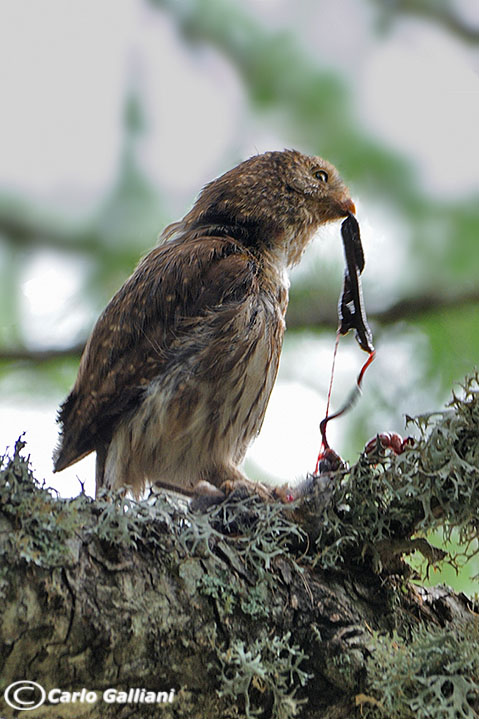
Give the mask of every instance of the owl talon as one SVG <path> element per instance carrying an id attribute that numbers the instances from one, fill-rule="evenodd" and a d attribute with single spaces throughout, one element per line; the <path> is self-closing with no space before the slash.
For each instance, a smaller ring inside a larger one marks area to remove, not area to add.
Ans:
<path id="1" fill-rule="evenodd" d="M 275 500 L 274 488 L 270 488 L 265 485 L 258 482 L 249 481 L 245 478 L 243 479 L 231 480 L 227 480 L 220 486 L 226 496 L 240 499 L 250 497 L 257 496 L 265 502 Z"/>

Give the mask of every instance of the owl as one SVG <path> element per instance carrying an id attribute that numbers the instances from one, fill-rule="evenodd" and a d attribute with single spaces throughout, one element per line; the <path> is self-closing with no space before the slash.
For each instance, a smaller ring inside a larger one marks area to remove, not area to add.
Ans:
<path id="1" fill-rule="evenodd" d="M 96 488 L 123 488 L 137 497 L 153 485 L 191 496 L 205 493 L 220 496 L 242 483 L 249 483 L 239 468 L 249 445 L 259 433 L 277 373 L 283 339 L 288 298 L 288 270 L 300 260 L 302 253 L 320 226 L 355 212 L 354 204 L 335 167 L 319 157 L 308 156 L 295 150 L 268 152 L 251 157 L 205 186 L 191 210 L 179 221 L 164 229 L 159 243 L 139 264 L 100 316 L 85 346 L 74 388 L 59 410 L 60 440 L 54 455 L 54 472 L 62 471 L 95 450 L 96 454 Z"/>

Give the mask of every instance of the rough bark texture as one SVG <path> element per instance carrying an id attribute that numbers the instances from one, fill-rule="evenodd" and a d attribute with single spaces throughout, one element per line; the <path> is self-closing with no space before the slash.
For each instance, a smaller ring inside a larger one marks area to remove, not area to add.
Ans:
<path id="1" fill-rule="evenodd" d="M 431 527 L 457 528 L 464 543 L 477 534 L 479 495 L 478 385 L 468 383 L 464 397 L 433 420 L 421 418 L 424 436 L 398 458 L 379 447 L 353 467 L 308 483 L 305 498 L 293 507 L 263 503 L 256 498 L 233 496 L 224 504 L 197 515 L 162 496 L 138 503 L 116 496 L 93 501 L 82 494 L 73 500 L 59 500 L 33 480 L 19 441 L 12 459 L 5 457 L 1 466 L 0 509 L 0 650 L 0 717 L 26 716 L 63 718 L 144 717 L 254 717 L 336 719 L 360 716 L 471 718 L 479 714 L 479 628 L 472 601 L 444 587 L 428 590 L 414 584 L 402 555 L 418 547 L 432 563 L 441 557 L 421 538 L 411 538 Z M 80 692 L 83 688 L 96 692 L 97 700 L 53 703 L 48 699 L 30 715 L 12 708 L 4 701 L 3 689 L 22 678 L 37 682 L 47 691 Z M 122 692 L 134 688 L 166 693 L 167 703 L 105 702 L 101 695 L 109 687 Z M 392 671 L 386 685 L 383 680 L 385 667 Z"/>

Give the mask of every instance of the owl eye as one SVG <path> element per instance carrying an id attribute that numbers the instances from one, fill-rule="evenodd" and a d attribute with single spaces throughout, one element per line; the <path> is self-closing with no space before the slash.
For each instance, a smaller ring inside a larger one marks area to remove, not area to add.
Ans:
<path id="1" fill-rule="evenodd" d="M 322 170 L 316 170 L 313 172 L 313 176 L 318 180 L 322 182 L 327 183 L 328 181 L 328 174 L 326 171 Z"/>

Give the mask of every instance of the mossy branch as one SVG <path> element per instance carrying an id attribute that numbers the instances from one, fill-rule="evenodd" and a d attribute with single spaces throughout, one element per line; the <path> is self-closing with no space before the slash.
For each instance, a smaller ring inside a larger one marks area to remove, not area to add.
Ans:
<path id="1" fill-rule="evenodd" d="M 299 511 L 307 523 L 307 534 L 314 539 L 317 552 L 314 561 L 325 568 L 333 568 L 345 563 L 363 564 L 368 555 L 378 571 L 397 571 L 403 554 L 419 549 L 432 564 L 445 557 L 445 553 L 430 547 L 424 536 L 441 527 L 447 542 L 455 530 L 466 559 L 479 551 L 473 542 L 478 538 L 479 520 L 479 387 L 477 374 L 466 380 L 459 395 L 454 395 L 450 405 L 443 411 L 407 419 L 407 424 L 415 427 L 419 436 L 398 455 L 382 446 L 379 440 L 371 452 L 363 453 L 355 465 L 319 482 Z"/>
<path id="2" fill-rule="evenodd" d="M 397 457 L 379 446 L 348 469 L 310 481 L 305 497 L 291 505 L 263 503 L 255 497 L 234 497 L 200 515 L 160 494 L 138 502 L 111 493 L 95 501 L 83 494 L 73 499 L 60 499 L 33 478 L 22 440 L 0 463 L 0 647 L 0 690 L 23 678 L 72 692 L 86 686 L 98 692 L 99 702 L 55 705 L 47 702 L 35 712 L 36 717 L 158 717 L 158 705 L 101 702 L 103 690 L 141 687 L 175 697 L 160 708 L 163 717 L 298 717 L 327 719 L 365 715 L 376 717 L 426 717 L 432 705 L 435 717 L 474 717 L 478 711 L 478 621 L 474 602 L 445 588 L 425 589 L 411 583 L 404 554 L 419 547 L 433 564 L 444 554 L 429 547 L 425 536 L 431 529 L 456 530 L 467 554 L 477 533 L 479 510 L 479 389 L 477 376 L 470 378 L 445 411 L 413 420 L 419 435 L 414 444 Z M 0 711 L 5 717 L 16 716 L 0 698 Z"/>

